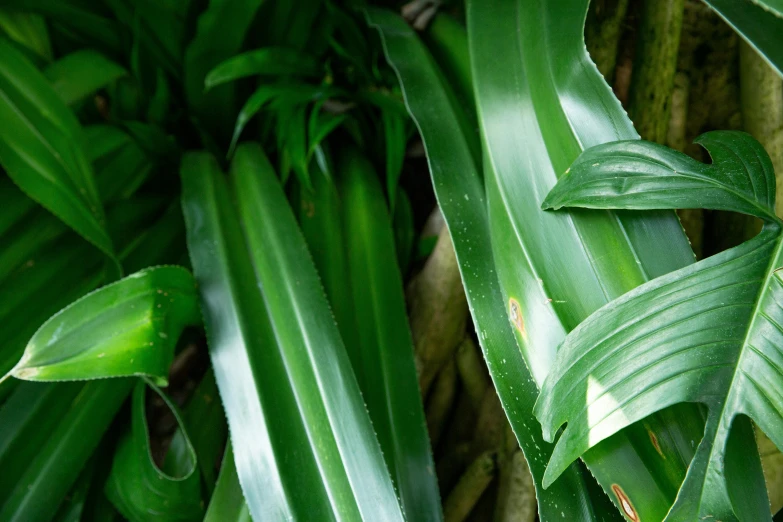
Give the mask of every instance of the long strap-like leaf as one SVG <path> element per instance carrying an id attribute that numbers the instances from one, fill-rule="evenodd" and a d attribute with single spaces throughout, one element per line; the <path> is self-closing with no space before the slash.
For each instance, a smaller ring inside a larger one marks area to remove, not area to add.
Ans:
<path id="1" fill-rule="evenodd" d="M 215 160 L 202 152 L 185 156 L 182 171 L 184 189 L 183 203 L 188 229 L 188 244 L 201 294 L 212 360 L 229 423 L 239 478 L 251 512 L 258 519 L 291 517 L 312 520 L 401 520 L 402 516 L 394 490 L 341 341 L 307 250 L 282 189 L 262 151 L 255 145 L 239 147 L 232 168 L 235 204 Z"/>
<path id="2" fill-rule="evenodd" d="M 598 520 L 580 471 L 575 467 L 568 471 L 568 477 L 546 490 L 540 488 L 547 458 L 553 448 L 542 439 L 539 425 L 531 413 L 538 391 L 516 345 L 510 326 L 506 320 L 501 291 L 497 279 L 489 238 L 489 224 L 483 183 L 469 142 L 475 138 L 464 134 L 465 128 L 448 92 L 427 50 L 411 28 L 398 16 L 386 11 L 368 9 L 368 19 L 381 33 L 387 58 L 395 69 L 401 82 L 407 105 L 418 127 L 424 141 L 436 196 L 449 228 L 458 260 L 470 309 L 484 354 L 499 397 L 527 459 L 536 482 L 539 498 L 539 512 L 543 520 L 558 520 L 564 512 L 580 520 Z"/>

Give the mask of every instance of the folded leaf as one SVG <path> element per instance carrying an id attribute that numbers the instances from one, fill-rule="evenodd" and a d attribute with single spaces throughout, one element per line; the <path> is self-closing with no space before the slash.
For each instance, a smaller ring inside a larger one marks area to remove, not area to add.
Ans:
<path id="1" fill-rule="evenodd" d="M 100 289 L 78 300 L 45 322 L 29 342 L 22 358 L 10 373 L 18 379 L 48 381 L 76 380 L 137 375 L 148 376 L 161 385 L 166 385 L 176 343 L 183 327 L 201 322 L 194 282 L 189 272 L 179 267 L 158 267 L 144 270 Z"/>
<path id="2" fill-rule="evenodd" d="M 204 511 L 204 505 L 201 496 L 201 486 L 195 450 L 185 435 L 184 459 L 167 461 L 172 464 L 161 470 L 152 459 L 145 398 L 148 384 L 140 379 L 136 384 L 132 397 L 130 429 L 120 438 L 114 457 L 111 471 L 105 487 L 106 494 L 123 516 L 133 522 L 143 522 L 152 519 L 162 521 L 200 521 Z M 180 413 L 166 395 L 156 388 L 152 387 L 171 410 L 182 432 L 184 425 Z"/>

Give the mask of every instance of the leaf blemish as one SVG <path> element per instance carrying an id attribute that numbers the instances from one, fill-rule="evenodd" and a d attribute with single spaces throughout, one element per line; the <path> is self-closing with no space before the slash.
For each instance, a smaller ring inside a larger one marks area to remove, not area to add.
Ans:
<path id="1" fill-rule="evenodd" d="M 662 450 L 658 440 L 657 437 L 653 431 L 648 429 L 649 436 L 652 444 L 660 456 L 664 459 L 666 459 L 666 458 Z"/>
<path id="2" fill-rule="evenodd" d="M 618 484 L 612 484 L 611 488 L 618 500 L 620 504 L 623 511 L 627 518 L 634 522 L 640 522 L 639 516 L 633 507 L 629 498 Z"/>
<path id="3" fill-rule="evenodd" d="M 511 320 L 515 327 L 524 338 L 527 338 L 525 329 L 524 320 L 522 317 L 521 308 L 517 300 L 512 297 L 509 301 L 510 316 Z"/>

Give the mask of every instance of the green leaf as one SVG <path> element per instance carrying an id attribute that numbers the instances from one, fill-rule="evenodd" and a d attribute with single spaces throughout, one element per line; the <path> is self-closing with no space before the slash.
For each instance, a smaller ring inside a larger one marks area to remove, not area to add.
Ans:
<path id="1" fill-rule="evenodd" d="M 193 115 L 199 119 L 204 127 L 213 134 L 213 138 L 222 141 L 228 137 L 235 113 L 236 95 L 234 85 L 224 85 L 208 92 L 204 91 L 205 77 L 214 67 L 239 52 L 256 13 L 265 0 L 210 0 L 207 8 L 198 18 L 195 36 L 186 49 L 184 57 L 184 84 L 186 99 Z"/>
<path id="2" fill-rule="evenodd" d="M 409 268 L 412 260 L 413 249 L 416 236 L 413 209 L 410 201 L 406 193 L 399 185 L 397 189 L 396 203 L 393 214 L 393 225 L 397 258 L 400 269 L 403 275 L 407 274 Z"/>
<path id="3" fill-rule="evenodd" d="M 391 220 L 377 175 L 369 161 L 354 150 L 344 149 L 339 168 L 340 191 L 343 210 L 349 279 L 345 282 L 352 288 L 352 303 L 358 331 L 358 346 L 348 350 L 354 357 L 352 362 L 387 464 L 395 481 L 405 515 L 410 520 L 438 520 L 442 518 L 441 505 L 419 389 L 414 357 L 414 349 L 408 322 L 402 278 L 397 264 Z"/>
<path id="4" fill-rule="evenodd" d="M 337 89 L 326 86 L 302 84 L 290 84 L 282 83 L 276 84 L 262 85 L 249 97 L 242 107 L 237 118 L 229 150 L 229 156 L 231 156 L 247 123 L 267 105 L 275 99 L 286 105 L 297 105 L 312 101 L 320 100 L 339 93 Z"/>
<path id="5" fill-rule="evenodd" d="M 398 183 L 401 175 L 406 152 L 407 141 L 406 128 L 406 124 L 407 120 L 401 117 L 394 112 L 390 111 L 383 111 L 382 116 L 385 144 L 386 168 L 386 188 L 391 208 L 393 213 L 395 207 Z"/>
<path id="6" fill-rule="evenodd" d="M 704 435 L 667 520 L 697 520 L 708 516 L 723 520 L 770 520 L 769 506 L 758 457 L 750 424 L 739 415 L 749 416 L 779 447 L 783 447 L 783 386 L 779 383 L 783 367 L 783 282 L 779 271 L 783 264 L 781 222 L 774 214 L 775 179 L 771 162 L 761 146 L 746 133 L 714 131 L 699 138 L 714 158 L 712 165 L 690 164 L 691 169 L 673 174 L 658 163 L 663 155 L 684 159 L 652 143 L 638 142 L 629 150 L 627 143 L 605 145 L 586 152 L 590 166 L 580 159 L 556 189 L 569 205 L 616 208 L 676 208 L 680 206 L 730 210 L 761 217 L 768 222 L 760 235 L 742 245 L 652 281 L 604 306 L 569 334 L 544 385 L 536 411 L 549 441 L 562 423 L 569 423 L 559 440 L 544 481 L 550 484 L 564 466 L 595 444 L 633 422 L 667 406 L 681 402 L 702 402 L 710 409 Z M 633 195 L 640 171 L 645 172 L 645 192 Z M 617 182 L 605 190 L 590 188 L 605 185 L 609 168 Z M 683 191 L 682 184 L 698 184 Z"/>
<path id="7" fill-rule="evenodd" d="M 48 30 L 45 22 L 41 16 L 27 12 L 11 9 L 2 8 L 0 11 L 0 31 L 4 32 L 11 40 L 24 46 L 45 62 L 51 61 L 53 56 Z"/>
<path id="8" fill-rule="evenodd" d="M 780 44 L 780 36 L 783 32 L 783 4 L 778 0 L 703 0 L 714 10 L 768 62 L 783 77 L 783 48 Z"/>
<path id="9" fill-rule="evenodd" d="M 555 209 L 570 207 L 648 210 L 652 209 L 705 208 L 740 212 L 769 220 L 775 220 L 775 174 L 763 146 L 748 134 L 736 131 L 714 131 L 701 136 L 694 141 L 708 150 L 713 164 L 704 164 L 682 153 L 658 144 L 636 140 L 615 142 L 595 146 L 582 153 L 545 199 L 542 208 Z"/>
<path id="10" fill-rule="evenodd" d="M 237 473 L 231 444 L 229 443 L 226 448 L 223 458 L 216 488 L 211 499 L 203 522 L 252 522 L 248 506 L 243 497 Z"/>
<path id="11" fill-rule="evenodd" d="M 694 257 L 678 220 L 672 211 L 644 214 L 583 211 L 557 214 L 542 211 L 540 206 L 547 193 L 583 149 L 606 142 L 639 138 L 626 114 L 587 53 L 584 41 L 584 25 L 588 4 L 587 0 L 568 0 L 556 3 L 515 1 L 500 3 L 470 1 L 467 14 L 471 62 L 483 145 L 493 254 L 507 312 L 518 344 L 537 384 L 542 385 L 554 362 L 558 347 L 569 331 L 610 300 L 655 277 L 693 263 Z M 689 443 L 703 435 L 702 416 L 697 405 L 681 405 L 652 416 L 609 438 L 585 455 L 583 461 L 621 513 L 632 520 L 663 520 L 673 502 L 696 448 Z M 503 42 L 514 42 L 509 52 Z"/>
<path id="12" fill-rule="evenodd" d="M 199 324 L 200 318 L 193 278 L 187 271 L 179 267 L 159 267 L 141 271 L 115 283 L 106 286 L 78 300 L 45 322 L 29 342 L 22 358 L 10 374 L 24 380 L 50 381 L 75 380 L 137 375 L 148 376 L 161 385 L 166 385 L 177 339 L 185 325 Z"/>
<path id="13" fill-rule="evenodd" d="M 80 40 L 83 46 L 94 46 L 113 56 L 122 55 L 124 48 L 122 40 L 123 34 L 121 27 L 115 20 L 105 17 L 101 10 L 101 3 L 92 3 L 75 0 L 4 0 L 4 6 L 40 14 L 50 22 L 60 26 L 74 37 Z"/>
<path id="14" fill-rule="evenodd" d="M 129 392 L 134 382 L 130 379 L 112 379 L 82 383 L 66 383 L 80 388 L 77 394 L 59 409 L 65 414 L 45 433 L 47 439 L 34 447 L 34 454 L 26 461 L 18 474 L 12 474 L 14 482 L 0 506 L 0 520 L 49 520 L 54 517 L 61 501 L 69 491 L 83 466 L 95 449 Z M 62 383 L 52 384 L 30 383 L 30 387 L 53 386 L 57 394 L 64 392 Z M 48 416 L 52 414 L 52 410 L 47 410 L 42 413 Z M 5 411 L 7 404 L 0 413 Z"/>
<path id="15" fill-rule="evenodd" d="M 0 161 L 10 177 L 24 192 L 113 259 L 114 255 L 111 241 L 106 232 L 103 212 L 90 165 L 84 152 L 85 140 L 78 121 L 48 84 L 47 79 L 7 42 L 0 40 L 0 53 L 4 57 L 0 66 L 0 118 L 4 123 L 0 129 Z"/>
<path id="16" fill-rule="evenodd" d="M 402 520 L 399 505 L 341 340 L 303 240 L 275 173 L 257 145 L 244 145 L 237 150 L 231 169 L 232 191 L 227 187 L 214 158 L 204 153 L 190 153 L 182 159 L 183 205 L 188 232 L 188 245 L 202 299 L 212 361 L 230 429 L 239 479 L 251 512 L 257 519 L 290 517 L 316 521 L 330 518 Z"/>
<path id="17" fill-rule="evenodd" d="M 111 471 L 105 487 L 106 494 L 121 514 L 132 522 L 143 522 L 152 519 L 162 521 L 194 521 L 200 519 L 204 511 L 204 505 L 201 498 L 200 483 L 195 450 L 185 435 L 185 454 L 182 460 L 166 460 L 175 463 L 164 470 L 159 468 L 153 460 L 146 413 L 146 400 L 147 383 L 141 378 L 137 383 L 133 392 L 131 408 L 131 424 L 128 431 L 119 440 Z M 184 428 L 184 423 L 176 407 L 165 394 L 155 387 L 151 386 L 173 413 L 181 433 Z"/>
<path id="18" fill-rule="evenodd" d="M 545 491 L 540 486 L 545 466 L 552 449 L 542 438 L 540 428 L 531 411 L 538 393 L 519 351 L 505 316 L 505 309 L 492 258 L 484 185 L 469 143 L 475 136 L 465 135 L 456 107 L 452 105 L 448 86 L 441 81 L 442 76 L 435 67 L 431 57 L 412 29 L 398 16 L 387 11 L 368 9 L 367 14 L 370 23 L 380 31 L 386 55 L 400 79 L 406 103 L 424 141 L 436 196 L 450 230 L 468 300 L 480 343 L 499 397 L 536 480 L 541 520 L 558 520 L 563 512 L 578 520 L 597 520 L 580 471 L 573 466 L 564 478 Z"/>
<path id="19" fill-rule="evenodd" d="M 218 85 L 250 76 L 274 76 L 317 77 L 322 73 L 320 64 L 315 58 L 304 52 L 284 47 L 268 47 L 241 53 L 220 63 L 207 74 L 205 80 L 205 89 L 209 90 Z"/>
<path id="20" fill-rule="evenodd" d="M 120 77 L 126 75 L 127 71 L 119 65 L 94 50 L 80 50 L 66 56 L 47 66 L 43 73 L 51 84 L 53 89 L 67 105 L 73 105 Z"/>

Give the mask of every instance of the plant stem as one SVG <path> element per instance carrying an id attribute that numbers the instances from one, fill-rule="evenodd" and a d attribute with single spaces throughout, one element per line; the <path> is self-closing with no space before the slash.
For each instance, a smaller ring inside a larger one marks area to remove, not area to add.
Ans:
<path id="1" fill-rule="evenodd" d="M 444 516 L 445 522 L 461 522 L 466 519 L 483 493 L 489 485 L 495 474 L 496 468 L 495 453 L 490 451 L 482 454 L 469 466 L 447 498 L 444 504 Z"/>
<path id="2" fill-rule="evenodd" d="M 443 429 L 451 411 L 455 399 L 457 388 L 457 368 L 454 359 L 450 359 L 443 367 L 436 378 L 430 397 L 428 398 L 426 416 L 428 430 L 432 447 L 436 448 L 443 432 Z"/>
<path id="3" fill-rule="evenodd" d="M 476 410 L 479 411 L 487 389 L 490 385 L 489 378 L 482 359 L 474 342 L 470 338 L 466 338 L 458 347 L 456 355 L 456 365 L 466 394 Z"/>
<path id="4" fill-rule="evenodd" d="M 448 229 L 444 226 L 440 231 L 437 244 L 422 270 L 410 284 L 408 290 L 408 299 L 410 315 L 410 324 L 419 367 L 419 383 L 422 395 L 426 397 L 433 380 L 445 362 L 451 357 L 464 335 L 468 309 L 457 262 Z"/>
<path id="5" fill-rule="evenodd" d="M 645 0 L 638 38 L 637 52 L 634 61 L 629 108 L 629 115 L 642 138 L 660 143 L 665 143 L 669 119 L 670 103 L 676 70 L 684 8 L 684 0 Z"/>
<path id="6" fill-rule="evenodd" d="M 777 215 L 783 215 L 783 81 L 771 67 L 746 42 L 740 41 L 740 84 L 742 116 L 745 130 L 759 140 L 770 155 L 777 176 Z"/>
<path id="7" fill-rule="evenodd" d="M 524 456 L 521 450 L 517 450 L 511 456 L 507 465 L 501 467 L 499 476 L 500 482 L 495 520 L 499 522 L 534 522 L 537 514 L 536 503 L 535 485 Z"/>
<path id="8" fill-rule="evenodd" d="M 617 59 L 618 45 L 622 31 L 622 26 L 628 7 L 629 0 L 595 0 L 590 4 L 585 29 L 586 44 L 591 57 L 608 83 L 612 83 Z"/>

